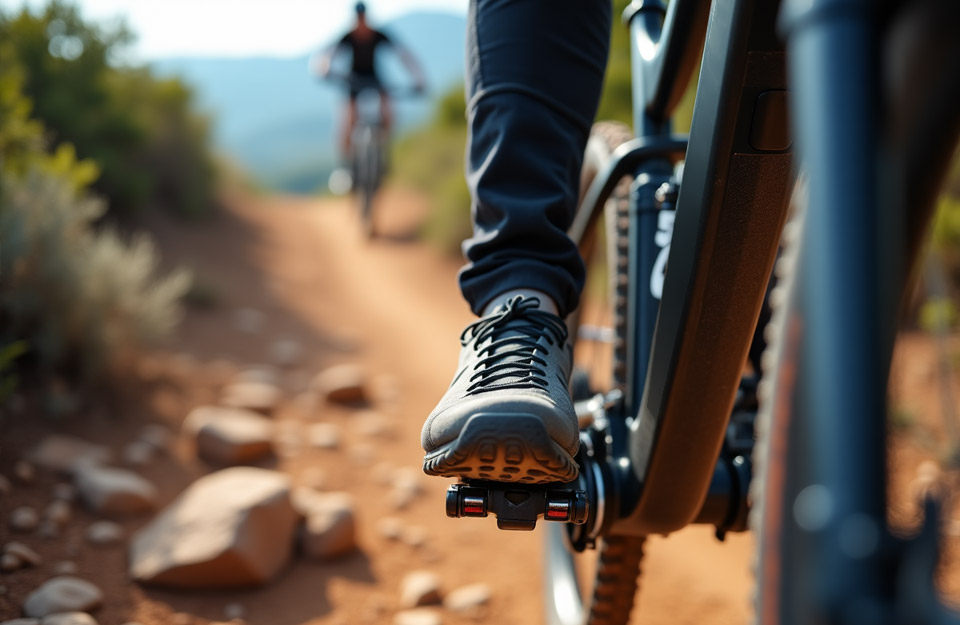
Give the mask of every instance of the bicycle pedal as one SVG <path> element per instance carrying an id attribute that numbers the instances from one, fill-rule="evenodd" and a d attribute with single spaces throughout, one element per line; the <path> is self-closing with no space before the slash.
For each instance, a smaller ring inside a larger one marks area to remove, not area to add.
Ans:
<path id="1" fill-rule="evenodd" d="M 540 516 L 549 521 L 570 523 L 578 525 L 586 522 L 589 510 L 587 496 L 585 491 L 546 485 L 542 486 L 520 485 L 505 483 L 477 481 L 469 481 L 450 485 L 446 495 L 446 514 L 451 518 L 474 517 L 483 518 L 492 512 L 497 518 L 498 529 L 505 530 L 533 531 Z"/>

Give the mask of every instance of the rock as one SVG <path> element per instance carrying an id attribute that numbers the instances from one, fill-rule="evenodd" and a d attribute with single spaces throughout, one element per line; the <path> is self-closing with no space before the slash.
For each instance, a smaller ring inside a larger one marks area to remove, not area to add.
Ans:
<path id="1" fill-rule="evenodd" d="M 72 484 L 64 483 L 59 483 L 54 486 L 52 493 L 52 497 L 57 500 L 61 500 L 70 503 L 74 503 L 77 498 L 77 493 L 76 489 Z"/>
<path id="2" fill-rule="evenodd" d="M 225 605 L 224 610 L 224 616 L 228 621 L 233 620 L 244 619 L 246 611 L 243 605 L 239 603 L 230 603 Z"/>
<path id="3" fill-rule="evenodd" d="M 126 444 L 123 449 L 121 456 L 124 463 L 130 466 L 136 467 L 140 467 L 149 463 L 153 458 L 155 451 L 154 446 L 144 441 L 139 440 Z"/>
<path id="4" fill-rule="evenodd" d="M 54 565 L 53 572 L 57 575 L 76 575 L 78 571 L 78 567 L 74 562 L 68 561 L 60 561 Z"/>
<path id="5" fill-rule="evenodd" d="M 368 399 L 368 394 L 366 390 L 366 376 L 362 368 L 357 365 L 349 364 L 344 364 L 331 367 L 319 373 L 312 381 L 311 388 L 319 393 L 329 402 L 351 404 L 366 403 Z"/>
<path id="6" fill-rule="evenodd" d="M 48 616 L 41 621 L 39 625 L 98 625 L 97 621 L 91 616 L 84 612 L 68 612 L 55 614 Z"/>
<path id="7" fill-rule="evenodd" d="M 235 327 L 240 331 L 249 334 L 256 334 L 260 332 L 262 328 L 264 319 L 264 314 L 258 310 L 250 308 L 240 308 L 235 311 L 233 316 Z"/>
<path id="8" fill-rule="evenodd" d="M 319 423 L 308 426 L 307 431 L 307 439 L 312 447 L 320 449 L 335 449 L 339 447 L 341 435 L 339 426 L 331 423 Z"/>
<path id="9" fill-rule="evenodd" d="M 434 610 L 423 608 L 407 610 L 396 613 L 394 620 L 394 625 L 441 625 L 442 621 L 440 615 Z"/>
<path id="10" fill-rule="evenodd" d="M 390 503 L 395 510 L 404 510 L 413 502 L 416 496 L 411 490 L 394 489 L 390 492 L 389 499 Z"/>
<path id="11" fill-rule="evenodd" d="M 394 479 L 395 467 L 393 464 L 386 462 L 379 462 L 371 469 L 370 473 L 375 483 L 382 486 L 387 486 L 391 485 Z"/>
<path id="12" fill-rule="evenodd" d="M 3 549 L 4 553 L 17 557 L 23 565 L 30 566 L 38 566 L 43 563 L 41 556 L 35 551 L 25 544 L 18 542 L 8 542 Z"/>
<path id="13" fill-rule="evenodd" d="M 54 523 L 48 520 L 43 520 L 37 528 L 37 535 L 45 539 L 51 539 L 58 538 L 61 532 L 60 528 Z"/>
<path id="14" fill-rule="evenodd" d="M 400 540 L 404 530 L 404 526 L 402 520 L 396 517 L 384 517 L 379 520 L 377 525 L 379 534 L 386 539 L 394 541 Z"/>
<path id="15" fill-rule="evenodd" d="M 194 409 L 188 416 L 184 423 L 184 430 L 195 437 L 197 453 L 200 457 L 209 462 L 224 465 L 232 465 L 253 462 L 259 460 L 273 452 L 273 426 L 272 422 L 256 413 L 248 410 L 205 406 Z"/>
<path id="16" fill-rule="evenodd" d="M 108 464 L 112 459 L 112 455 L 109 449 L 103 446 L 94 444 L 76 437 L 63 435 L 49 435 L 42 440 L 28 455 L 31 461 L 41 468 L 66 474 L 74 472 L 79 466 Z"/>
<path id="17" fill-rule="evenodd" d="M 304 350 L 302 343 L 293 339 L 281 339 L 273 342 L 270 346 L 270 357 L 273 362 L 282 367 L 291 367 L 299 363 L 302 357 Z"/>
<path id="18" fill-rule="evenodd" d="M 76 577 L 68 576 L 60 576 L 49 580 L 33 591 L 28 595 L 23 607 L 24 614 L 29 617 L 42 618 L 52 614 L 63 612 L 88 611 L 96 608 L 102 603 L 103 597 L 101 590 L 91 583 Z"/>
<path id="19" fill-rule="evenodd" d="M 405 575 L 401 583 L 400 605 L 404 608 L 412 608 L 441 602 L 440 585 L 440 577 L 431 571 L 412 571 Z"/>
<path id="20" fill-rule="evenodd" d="M 86 535 L 86 540 L 90 543 L 99 546 L 107 546 L 116 544 L 122 541 L 124 536 L 124 531 L 122 527 L 116 523 L 109 521 L 98 521 L 93 523 L 87 528 Z"/>
<path id="21" fill-rule="evenodd" d="M 24 483 L 30 483 L 35 479 L 36 471 L 33 465 L 24 461 L 18 461 L 14 466 L 14 476 L 20 481 Z"/>
<path id="22" fill-rule="evenodd" d="M 150 446 L 156 451 L 162 453 L 166 453 L 170 450 L 173 440 L 173 435 L 169 429 L 159 424 L 145 424 L 140 432 L 138 439 L 142 442 Z"/>
<path id="23" fill-rule="evenodd" d="M 421 526 L 408 526 L 403 529 L 400 537 L 403 542 L 408 545 L 415 548 L 421 547 L 425 544 L 428 537 L 428 533 L 427 529 Z"/>
<path id="24" fill-rule="evenodd" d="M 447 609 L 457 612 L 466 611 L 470 610 L 488 603 L 492 595 L 491 589 L 488 584 L 478 583 L 459 588 L 449 593 L 443 600 L 443 606 Z"/>
<path id="25" fill-rule="evenodd" d="M 76 486 L 85 505 L 97 514 L 116 516 L 134 515 L 151 511 L 155 508 L 158 497 L 155 487 L 148 481 L 135 473 L 127 470 L 92 466 L 87 466 L 75 474 Z"/>
<path id="26" fill-rule="evenodd" d="M 263 584 L 275 576 L 288 561 L 299 516 L 291 502 L 289 478 L 284 473 L 249 467 L 235 467 L 207 475 L 192 484 L 154 520 L 134 536 L 132 540 L 129 571 L 132 578 L 145 583 L 184 588 L 240 587 Z"/>
<path id="27" fill-rule="evenodd" d="M 34 531 L 39 523 L 39 516 L 33 508 L 26 506 L 21 506 L 11 511 L 8 520 L 8 525 L 12 531 L 26 533 Z"/>
<path id="28" fill-rule="evenodd" d="M 224 389 L 220 403 L 227 407 L 249 410 L 266 414 L 271 414 L 282 398 L 282 391 L 276 386 L 271 384 L 256 382 L 242 382 L 230 384 Z"/>
<path id="29" fill-rule="evenodd" d="M 388 419 L 379 413 L 371 411 L 365 411 L 354 420 L 354 429 L 358 434 L 368 437 L 377 437 L 386 439 L 390 439 L 394 438 L 395 432 Z"/>
<path id="30" fill-rule="evenodd" d="M 280 382 L 280 376 L 276 369 L 269 365 L 258 365 L 244 369 L 231 379 L 231 383 L 262 383 L 277 386 Z"/>
<path id="31" fill-rule="evenodd" d="M 324 470 L 318 467 L 309 467 L 300 474 L 297 481 L 300 486 L 315 490 L 323 490 L 328 482 L 328 477 Z"/>
<path id="32" fill-rule="evenodd" d="M 331 493 L 327 494 L 298 490 L 295 497 L 298 507 L 306 518 L 302 536 L 302 547 L 307 558 L 315 560 L 327 560 L 350 554 L 357 549 L 355 507 L 351 497 L 345 493 Z"/>
<path id="33" fill-rule="evenodd" d="M 415 495 L 419 495 L 424 491 L 423 486 L 423 473 L 418 469 L 407 466 L 395 469 L 393 476 L 393 487 L 398 490 L 404 490 L 409 491 Z"/>
<path id="34" fill-rule="evenodd" d="M 43 516 L 43 520 L 53 524 L 59 529 L 64 528 L 70 520 L 72 516 L 72 507 L 67 501 L 60 499 L 56 499 L 47 506 L 44 512 Z"/>
<path id="35" fill-rule="evenodd" d="M 19 557 L 14 554 L 8 553 L 4 553 L 0 558 L 0 571 L 7 573 L 19 570 L 23 564 Z"/>
<path id="36" fill-rule="evenodd" d="M 0 474 L 0 497 L 5 497 L 9 495 L 12 490 L 12 486 L 8 478 Z"/>

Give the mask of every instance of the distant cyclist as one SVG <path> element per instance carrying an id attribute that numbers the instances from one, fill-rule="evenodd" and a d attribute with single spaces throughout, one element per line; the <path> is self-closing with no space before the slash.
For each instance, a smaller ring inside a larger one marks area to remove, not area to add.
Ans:
<path id="1" fill-rule="evenodd" d="M 340 52 L 349 51 L 351 55 L 349 82 L 350 95 L 347 112 L 347 120 L 342 129 L 340 137 L 341 152 L 345 160 L 349 158 L 350 141 L 357 117 L 357 97 L 362 90 L 375 89 L 380 92 L 381 115 L 384 132 L 389 133 L 392 120 L 389 97 L 377 72 L 377 55 L 384 46 L 392 48 L 410 72 L 417 90 L 422 90 L 425 85 L 424 76 L 419 64 L 410 52 L 384 33 L 369 26 L 366 17 L 366 6 L 362 1 L 355 5 L 356 26 L 344 35 L 337 43 L 326 51 L 319 60 L 318 70 L 321 76 L 329 76 L 333 59 Z"/>

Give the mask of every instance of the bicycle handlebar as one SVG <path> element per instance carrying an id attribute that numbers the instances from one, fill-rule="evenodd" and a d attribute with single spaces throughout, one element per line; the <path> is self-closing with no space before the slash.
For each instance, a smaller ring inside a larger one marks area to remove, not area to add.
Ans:
<path id="1" fill-rule="evenodd" d="M 427 90 L 425 85 L 400 86 L 385 84 L 373 78 L 364 77 L 336 72 L 329 72 L 318 76 L 322 80 L 339 84 L 350 90 L 356 89 L 358 91 L 372 90 L 386 93 L 393 97 L 417 97 L 426 95 Z"/>

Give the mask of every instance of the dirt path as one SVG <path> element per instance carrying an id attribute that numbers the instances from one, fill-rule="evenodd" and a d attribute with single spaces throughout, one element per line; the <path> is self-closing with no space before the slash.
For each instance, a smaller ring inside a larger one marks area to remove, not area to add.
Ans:
<path id="1" fill-rule="evenodd" d="M 81 574 L 104 587 L 109 599 L 99 615 L 101 625 L 118 625 L 130 619 L 149 625 L 169 622 L 202 623 L 224 619 L 224 605 L 241 602 L 249 624 L 264 625 L 391 623 L 397 609 L 399 581 L 408 570 L 425 569 L 439 573 L 447 590 L 479 581 L 490 585 L 494 595 L 487 609 L 468 616 L 443 612 L 443 623 L 529 624 L 541 622 L 540 534 L 498 532 L 492 520 L 449 520 L 443 515 L 444 480 L 421 478 L 425 493 L 402 510 L 395 510 L 379 477 L 385 469 L 419 471 L 421 422 L 448 383 L 457 357 L 459 332 L 471 318 L 454 285 L 458 263 L 412 241 L 422 208 L 416 196 L 391 190 L 379 224 L 384 236 L 371 244 L 362 241 L 345 201 L 276 197 L 236 200 L 223 217 L 210 224 L 186 228 L 165 222 L 151 224 L 169 258 L 192 268 L 211 289 L 215 307 L 191 311 L 170 351 L 147 361 L 139 375 L 156 383 L 124 400 L 148 418 L 177 426 L 191 406 L 215 400 L 220 384 L 239 368 L 268 361 L 275 340 L 293 340 L 304 347 L 302 362 L 284 373 L 289 399 L 275 417 L 293 429 L 312 419 L 342 423 L 345 441 L 340 450 L 280 454 L 274 465 L 302 480 L 322 473 L 325 489 L 350 491 L 357 499 L 362 554 L 328 565 L 296 563 L 269 587 L 253 591 L 194 594 L 142 589 L 123 580 L 123 550 L 108 554 L 73 548 Z M 704 527 L 650 540 L 636 624 L 747 623 L 748 615 L 750 537 L 732 536 L 721 546 Z M 377 393 L 373 408 L 389 419 L 389 435 L 372 438 L 352 430 L 353 411 L 324 406 L 305 411 L 300 394 L 315 371 L 343 361 L 363 364 Z M 174 456 L 145 471 L 169 500 L 193 478 L 208 470 L 181 444 Z M 120 446 L 140 417 L 95 418 L 81 429 L 86 436 Z M 377 530 L 380 518 L 393 516 L 427 536 L 421 547 L 386 540 Z M 7 617 L 16 596 L 45 573 L 38 570 L 11 584 L 7 601 L 0 597 L 0 616 Z M 256 332 L 240 332 L 234 320 L 240 308 L 261 311 L 264 323 Z M 28 428 L 15 437 L 19 447 L 39 437 L 43 428 Z M 45 545 L 43 554 L 52 562 L 63 558 L 57 545 Z M 126 524 L 131 531 L 143 521 Z M 77 432 L 77 424 L 62 427 Z"/>

